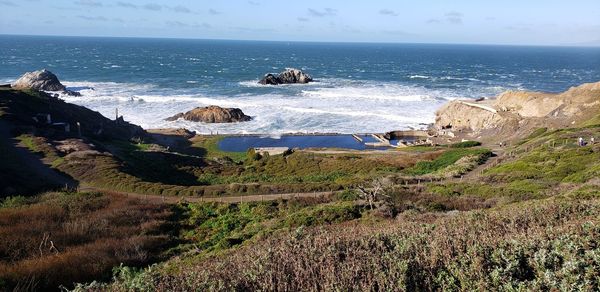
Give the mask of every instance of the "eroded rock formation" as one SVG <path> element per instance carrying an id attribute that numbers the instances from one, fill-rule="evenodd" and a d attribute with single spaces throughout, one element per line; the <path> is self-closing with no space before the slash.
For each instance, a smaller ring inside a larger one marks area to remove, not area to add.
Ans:
<path id="1" fill-rule="evenodd" d="M 467 133 L 472 136 L 484 135 L 490 137 L 495 136 L 499 138 L 523 136 L 533 129 L 542 127 L 553 128 L 562 128 L 577 124 L 590 119 L 600 112 L 600 82 L 580 85 L 558 94 L 550 93 L 515 91 L 508 91 L 493 99 L 488 99 L 480 101 L 470 100 L 455 100 L 448 103 L 437 111 L 433 129 L 439 133 L 448 134 Z"/>

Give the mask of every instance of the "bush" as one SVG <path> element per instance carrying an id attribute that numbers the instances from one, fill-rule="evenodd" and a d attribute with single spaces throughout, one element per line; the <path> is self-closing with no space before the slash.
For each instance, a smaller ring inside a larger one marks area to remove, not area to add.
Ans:
<path id="1" fill-rule="evenodd" d="M 491 151 L 487 149 L 451 149 L 453 150 L 448 150 L 443 153 L 438 157 L 432 161 L 421 161 L 417 162 L 414 166 L 405 170 L 405 173 L 412 175 L 423 175 L 431 173 L 440 170 L 453 164 L 463 157 L 468 156 L 478 156 L 483 158 L 481 159 L 486 159 L 492 155 Z"/>
<path id="2" fill-rule="evenodd" d="M 30 197 L 17 196 L 13 196 L 11 197 L 7 197 L 3 199 L 0 199 L 0 209 L 7 208 L 15 208 L 28 205 L 28 204 L 32 203 L 33 199 Z"/>
<path id="3" fill-rule="evenodd" d="M 600 201 L 575 201 L 546 200 L 486 211 L 476 211 L 437 216 L 408 214 L 397 221 L 375 226 L 348 225 L 294 230 L 229 254 L 210 257 L 183 266 L 179 261 L 172 263 L 182 268 L 172 273 L 150 272 L 157 290 L 181 291 L 206 290 L 272 291 L 284 287 L 292 291 L 335 290 L 346 291 L 383 290 L 416 291 L 529 290 L 544 291 L 553 289 L 595 291 L 600 284 L 600 262 L 598 255 L 600 248 L 596 243 L 600 233 Z M 123 287 L 118 281 L 111 287 L 118 290 Z"/>
<path id="4" fill-rule="evenodd" d="M 474 147 L 481 146 L 481 142 L 475 141 L 462 141 L 464 142 L 455 143 L 450 145 L 451 148 L 469 148 Z"/>
<path id="5" fill-rule="evenodd" d="M 350 189 L 346 189 L 341 192 L 337 193 L 335 196 L 336 199 L 342 201 L 353 201 L 359 199 L 359 195 L 356 190 Z"/>

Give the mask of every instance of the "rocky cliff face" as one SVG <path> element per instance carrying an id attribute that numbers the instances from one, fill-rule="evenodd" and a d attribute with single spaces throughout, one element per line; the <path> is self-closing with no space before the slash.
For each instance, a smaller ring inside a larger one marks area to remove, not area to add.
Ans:
<path id="1" fill-rule="evenodd" d="M 496 98 L 477 102 L 473 100 L 453 100 L 438 110 L 433 130 L 442 134 L 453 134 L 462 133 L 475 137 L 483 135 L 490 136 L 495 136 L 499 139 L 513 136 L 524 135 L 534 128 L 543 127 L 556 128 L 574 125 L 587 120 L 600 113 L 600 82 L 574 87 L 562 93 L 556 94 L 549 93 L 509 91 L 502 94 Z"/>
<path id="2" fill-rule="evenodd" d="M 170 117 L 165 120 L 170 121 L 174 121 L 178 119 L 182 118 L 186 120 L 197 122 L 214 123 L 223 123 L 242 122 L 249 121 L 253 118 L 244 114 L 240 109 L 236 108 L 223 108 L 216 106 L 210 106 L 206 107 L 199 107 L 189 111 L 185 113 L 180 113 L 174 116 Z"/>
<path id="3" fill-rule="evenodd" d="M 312 77 L 298 69 L 289 68 L 282 72 L 277 75 L 269 73 L 262 78 L 258 84 L 269 85 L 289 84 L 298 83 L 302 83 L 300 84 L 308 83 L 313 81 Z"/>

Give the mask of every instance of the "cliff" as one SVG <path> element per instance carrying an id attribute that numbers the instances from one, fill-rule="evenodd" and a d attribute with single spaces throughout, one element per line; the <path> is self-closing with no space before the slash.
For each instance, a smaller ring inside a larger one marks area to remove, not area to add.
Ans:
<path id="1" fill-rule="evenodd" d="M 600 82 L 580 85 L 558 94 L 537 92 L 515 91 L 509 91 L 501 94 L 496 98 L 482 101 L 468 100 L 454 100 L 445 105 L 436 112 L 436 119 L 432 129 L 440 135 L 452 136 L 466 136 L 470 138 L 487 138 L 491 140 L 503 140 L 525 136 L 535 128 L 546 127 L 551 129 L 568 127 L 581 124 L 600 114 Z"/>

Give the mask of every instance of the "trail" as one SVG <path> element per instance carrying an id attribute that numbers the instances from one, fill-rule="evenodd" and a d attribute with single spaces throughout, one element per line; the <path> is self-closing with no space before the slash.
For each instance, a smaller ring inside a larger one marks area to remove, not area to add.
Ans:
<path id="1" fill-rule="evenodd" d="M 81 186 L 78 191 L 91 192 L 95 191 L 98 192 L 103 192 L 114 193 L 126 196 L 130 198 L 134 198 L 144 200 L 151 201 L 155 203 L 167 203 L 172 204 L 184 201 L 187 202 L 215 202 L 228 203 L 251 202 L 271 201 L 281 199 L 306 198 L 314 198 L 331 195 L 337 192 L 337 191 L 303 193 L 288 193 L 276 194 L 254 195 L 228 196 L 220 197 L 200 197 L 178 196 L 174 196 L 152 195 L 128 192 L 123 192 L 90 186 Z"/>
<path id="2" fill-rule="evenodd" d="M 492 150 L 493 156 L 487 159 L 484 163 L 479 165 L 475 168 L 462 176 L 462 178 L 454 178 L 451 180 L 471 180 L 471 181 L 479 179 L 482 172 L 491 167 L 497 165 L 497 162 L 504 160 L 504 149 L 498 148 L 494 148 L 490 150 Z"/>

